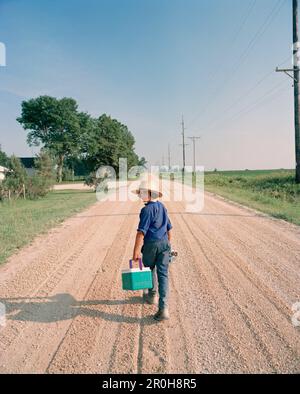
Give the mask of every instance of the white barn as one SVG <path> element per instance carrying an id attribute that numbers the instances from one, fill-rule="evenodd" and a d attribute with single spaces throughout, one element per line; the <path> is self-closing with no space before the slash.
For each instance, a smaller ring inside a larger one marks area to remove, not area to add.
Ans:
<path id="1" fill-rule="evenodd" d="M 2 166 L 0 166 L 0 183 L 5 177 L 5 172 L 9 170 L 8 169 Z"/>

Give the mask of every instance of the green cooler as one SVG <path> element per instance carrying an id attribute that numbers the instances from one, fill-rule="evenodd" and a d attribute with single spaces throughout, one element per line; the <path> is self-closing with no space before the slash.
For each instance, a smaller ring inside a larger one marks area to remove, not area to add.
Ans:
<path id="1" fill-rule="evenodd" d="M 149 289 L 153 287 L 152 278 L 152 273 L 150 269 L 151 268 L 143 267 L 142 261 L 143 260 L 139 259 L 139 268 L 132 268 L 133 263 L 131 259 L 129 262 L 129 269 L 122 271 L 122 286 L 123 290 L 136 290 Z"/>

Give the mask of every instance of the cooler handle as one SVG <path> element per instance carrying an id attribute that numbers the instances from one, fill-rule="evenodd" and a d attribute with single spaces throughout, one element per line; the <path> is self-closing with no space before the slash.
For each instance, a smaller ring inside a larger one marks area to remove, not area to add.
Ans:
<path id="1" fill-rule="evenodd" d="M 143 267 L 142 260 L 143 259 L 139 258 L 139 266 L 140 270 L 143 270 Z M 133 260 L 131 259 L 130 258 L 129 263 L 130 269 L 134 268 L 133 267 Z"/>

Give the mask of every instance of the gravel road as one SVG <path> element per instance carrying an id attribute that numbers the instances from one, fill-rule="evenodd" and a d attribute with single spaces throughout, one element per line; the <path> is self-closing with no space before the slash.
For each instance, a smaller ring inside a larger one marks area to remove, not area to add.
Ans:
<path id="1" fill-rule="evenodd" d="M 141 202 L 99 202 L 83 212 L 67 220 L 47 234 L 38 237 L 29 245 L 10 258 L 0 269 L 0 302 L 4 303 L 7 311 L 6 326 L 0 328 L 0 372 L 19 373 L 194 373 L 283 373 L 300 372 L 300 328 L 292 324 L 292 305 L 300 300 L 300 228 L 279 220 L 273 219 L 210 194 L 205 193 L 205 209 L 199 213 L 186 213 L 181 202 L 168 202 L 167 206 L 174 229 L 172 245 L 180 254 L 170 268 L 170 321 L 158 323 L 151 319 L 156 307 L 144 304 L 140 292 L 123 292 L 121 288 L 121 270 L 126 268 L 131 255 Z"/>

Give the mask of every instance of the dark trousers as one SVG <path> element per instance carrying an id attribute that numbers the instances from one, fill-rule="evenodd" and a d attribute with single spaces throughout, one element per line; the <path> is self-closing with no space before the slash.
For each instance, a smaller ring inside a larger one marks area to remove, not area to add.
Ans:
<path id="1" fill-rule="evenodd" d="M 168 301 L 167 303 L 168 296 L 168 282 L 169 256 L 171 248 L 169 240 L 156 240 L 154 241 L 146 241 L 142 247 L 143 261 L 144 266 L 150 268 L 152 272 L 153 284 L 153 288 L 148 290 L 150 294 L 155 294 L 158 288 L 159 298 L 159 308 L 162 309 L 168 306 Z"/>

